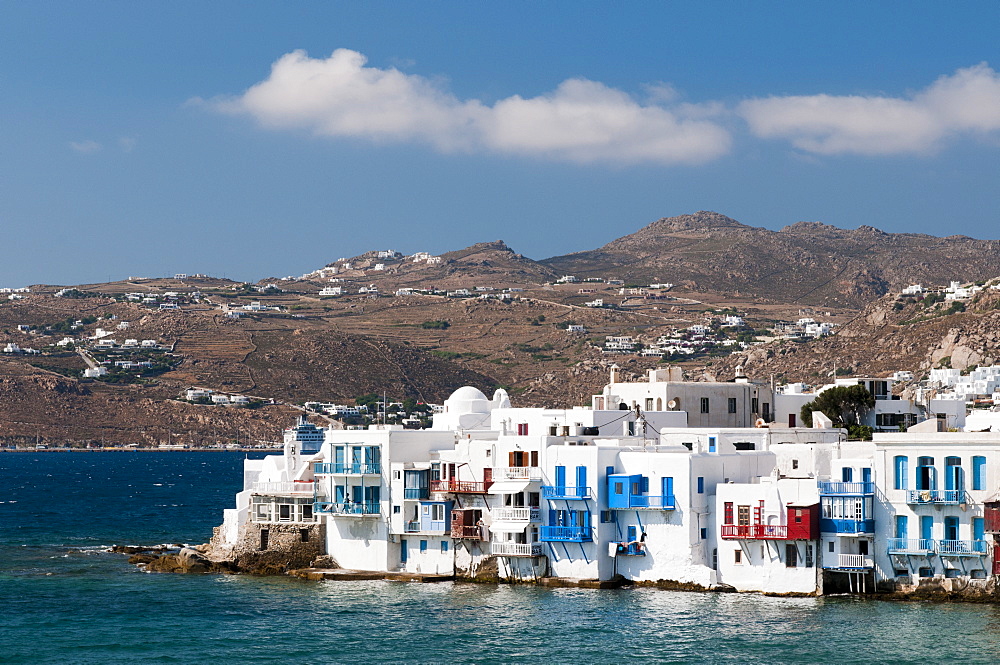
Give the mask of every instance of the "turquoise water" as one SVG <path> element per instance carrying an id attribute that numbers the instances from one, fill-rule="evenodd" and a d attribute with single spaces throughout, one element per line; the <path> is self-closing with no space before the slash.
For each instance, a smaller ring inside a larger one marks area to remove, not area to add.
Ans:
<path id="1" fill-rule="evenodd" d="M 0 455 L 0 663 L 292 663 L 395 662 L 503 663 L 526 662 L 618 663 L 623 661 L 757 663 L 996 663 L 1000 658 L 1000 607 L 960 604 L 895 603 L 849 599 L 789 599 L 729 594 L 698 594 L 649 590 L 604 591 L 456 584 L 413 584 L 386 582 L 311 582 L 281 578 L 145 574 L 102 548 L 114 543 L 206 542 L 241 483 L 242 453 L 105 453 Z"/>

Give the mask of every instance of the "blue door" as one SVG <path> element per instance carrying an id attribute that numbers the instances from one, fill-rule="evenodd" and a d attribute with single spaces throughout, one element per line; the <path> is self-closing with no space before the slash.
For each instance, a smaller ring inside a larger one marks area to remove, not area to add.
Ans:
<path id="1" fill-rule="evenodd" d="M 933 523 L 933 516 L 921 516 L 920 521 L 920 535 L 921 539 L 929 540 L 932 539 Z"/>
<path id="2" fill-rule="evenodd" d="M 895 519 L 895 537 L 901 539 L 907 539 L 907 526 L 908 518 L 904 515 L 897 515 Z"/>
<path id="3" fill-rule="evenodd" d="M 945 540 L 949 540 L 954 541 L 958 540 L 959 528 L 959 522 L 957 517 L 945 517 L 944 530 Z"/>
<path id="4" fill-rule="evenodd" d="M 555 466 L 555 482 L 556 494 L 559 496 L 565 496 L 566 475 L 564 466 Z"/>
<path id="5" fill-rule="evenodd" d="M 577 466 L 576 473 L 576 484 L 577 488 L 576 492 L 576 496 L 581 497 L 586 496 L 587 489 L 587 470 L 586 466 Z"/>
<path id="6" fill-rule="evenodd" d="M 627 531 L 627 542 L 635 542 L 637 539 L 637 527 L 633 525 L 634 526 L 628 526 Z"/>
<path id="7" fill-rule="evenodd" d="M 401 563 L 405 565 L 407 561 L 408 557 L 408 553 L 407 542 L 405 538 L 400 538 L 400 559 Z"/>
<path id="8" fill-rule="evenodd" d="M 346 490 L 345 486 L 341 485 L 337 485 L 335 488 L 335 502 L 338 504 L 343 504 L 345 500 L 346 494 Z"/>
<path id="9" fill-rule="evenodd" d="M 853 481 L 853 469 L 849 467 L 843 467 L 842 470 L 842 482 L 848 483 Z"/>
<path id="10" fill-rule="evenodd" d="M 661 487 L 663 507 L 665 508 L 674 506 L 674 498 L 673 477 L 663 477 L 661 481 Z"/>
<path id="11" fill-rule="evenodd" d="M 872 483 L 872 469 L 867 467 L 862 469 L 862 482 L 867 483 Z"/>

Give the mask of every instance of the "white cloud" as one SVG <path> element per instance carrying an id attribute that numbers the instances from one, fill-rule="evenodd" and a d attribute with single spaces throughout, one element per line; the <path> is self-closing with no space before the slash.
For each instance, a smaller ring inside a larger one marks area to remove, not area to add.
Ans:
<path id="1" fill-rule="evenodd" d="M 798 149 L 819 154 L 852 153 L 870 155 L 931 152 L 939 148 L 945 139 L 960 134 L 981 134 L 1000 130 L 1000 76 L 984 62 L 940 78 L 928 87 L 906 98 L 878 96 L 838 96 L 824 95 L 773 97 L 748 100 L 739 105 L 738 112 L 748 123 L 752 132 L 758 137 L 787 139 Z"/>
<path id="2" fill-rule="evenodd" d="M 304 129 L 323 136 L 361 138 L 379 142 L 422 142 L 444 152 L 488 151 L 578 162 L 648 163 L 703 163 L 728 152 L 731 140 L 728 132 L 716 123 L 680 108 L 664 106 L 669 89 L 661 84 L 653 100 L 644 106 L 623 92 L 589 80 L 570 78 L 550 93 L 526 99 L 516 95 L 490 105 L 474 99 L 461 100 L 428 79 L 391 69 L 367 67 L 364 55 L 341 48 L 325 59 L 309 58 L 302 50 L 286 54 L 274 63 L 269 77 L 237 97 L 212 101 L 213 107 L 224 112 L 249 114 L 266 127 L 278 129 Z"/>
<path id="3" fill-rule="evenodd" d="M 102 144 L 92 140 L 85 140 L 78 142 L 68 142 L 71 149 L 80 153 L 87 154 L 98 152 L 103 148 Z"/>
<path id="4" fill-rule="evenodd" d="M 123 152 L 130 153 L 135 147 L 137 142 L 135 138 L 131 137 L 120 137 L 118 141 L 118 145 Z"/>

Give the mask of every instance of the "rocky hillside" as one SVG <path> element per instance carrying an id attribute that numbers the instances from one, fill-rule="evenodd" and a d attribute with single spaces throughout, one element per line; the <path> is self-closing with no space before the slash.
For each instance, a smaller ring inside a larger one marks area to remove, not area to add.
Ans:
<path id="1" fill-rule="evenodd" d="M 775 302 L 861 307 L 890 291 L 914 283 L 944 284 L 952 280 L 970 281 L 994 277 L 1000 264 L 1000 241 L 974 239 L 963 236 L 938 237 L 916 234 L 889 234 L 867 225 L 851 231 L 816 222 L 800 222 L 776 231 L 744 225 L 719 213 L 704 212 L 663 219 L 594 250 L 543 259 L 540 264 L 561 273 L 580 277 L 613 275 L 632 283 L 671 282 L 698 291 L 753 297 Z"/>
<path id="2" fill-rule="evenodd" d="M 828 382 L 834 372 L 883 376 L 897 370 L 911 370 L 917 379 L 927 375 L 928 370 L 938 367 L 966 368 L 1000 363 L 1000 291 L 986 290 L 974 297 L 964 309 L 949 302 L 932 303 L 914 298 L 887 296 L 871 304 L 833 336 L 810 341 L 780 341 L 755 347 L 742 354 L 730 356 L 705 368 L 712 375 L 724 379 L 731 376 L 737 365 L 742 364 L 750 377 L 764 380 L 774 377 L 780 380 L 811 383 Z"/>

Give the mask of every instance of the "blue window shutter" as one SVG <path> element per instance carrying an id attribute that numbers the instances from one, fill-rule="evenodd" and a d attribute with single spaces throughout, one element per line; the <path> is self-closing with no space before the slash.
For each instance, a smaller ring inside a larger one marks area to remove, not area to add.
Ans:
<path id="1" fill-rule="evenodd" d="M 698 477 L 697 480 L 697 491 L 700 495 L 704 493 L 704 477 Z"/>
<path id="2" fill-rule="evenodd" d="M 661 481 L 661 487 L 662 495 L 665 500 L 673 495 L 673 477 L 663 477 Z"/>
<path id="3" fill-rule="evenodd" d="M 649 489 L 649 478 L 645 476 L 641 476 L 641 488 L 640 490 L 642 494 L 648 493 Z"/>
<path id="4" fill-rule="evenodd" d="M 449 545 L 448 541 L 444 540 L 441 544 L 440 548 L 442 553 L 447 553 L 449 550 Z"/>
<path id="5" fill-rule="evenodd" d="M 908 518 L 904 515 L 897 515 L 895 521 L 895 538 L 906 539 L 907 537 L 907 524 Z"/>
<path id="6" fill-rule="evenodd" d="M 577 494 L 582 496 L 586 492 L 587 482 L 587 466 L 577 466 L 576 473 Z"/>
<path id="7" fill-rule="evenodd" d="M 899 455 L 894 458 L 894 489 L 908 489 L 908 456 Z"/>
<path id="8" fill-rule="evenodd" d="M 986 489 L 986 458 L 983 456 L 974 456 L 972 459 L 973 481 L 973 490 L 982 490 Z"/>
<path id="9" fill-rule="evenodd" d="M 985 532 L 984 525 L 984 518 L 980 517 L 976 517 L 972 519 L 973 535 L 973 539 L 978 541 L 984 539 Z"/>
<path id="10" fill-rule="evenodd" d="M 611 466 L 608 466 L 604 467 L 604 475 L 609 476 L 611 476 L 615 475 L 615 467 Z"/>
<path id="11" fill-rule="evenodd" d="M 427 550 L 428 541 L 424 539 L 422 539 L 421 538 L 419 548 L 420 546 L 420 552 L 424 554 Z"/>
<path id="12" fill-rule="evenodd" d="M 627 529 L 627 538 L 628 542 L 637 541 L 637 527 L 633 525 L 629 525 Z"/>
<path id="13" fill-rule="evenodd" d="M 862 468 L 862 482 L 867 483 L 872 483 L 872 470 L 870 467 Z"/>
<path id="14" fill-rule="evenodd" d="M 853 476 L 853 469 L 849 467 L 843 467 L 842 470 L 842 482 L 852 482 Z"/>
<path id="15" fill-rule="evenodd" d="M 559 488 L 564 488 L 566 483 L 565 481 L 566 475 L 565 470 L 566 472 L 565 466 L 555 466 L 555 486 Z"/>

